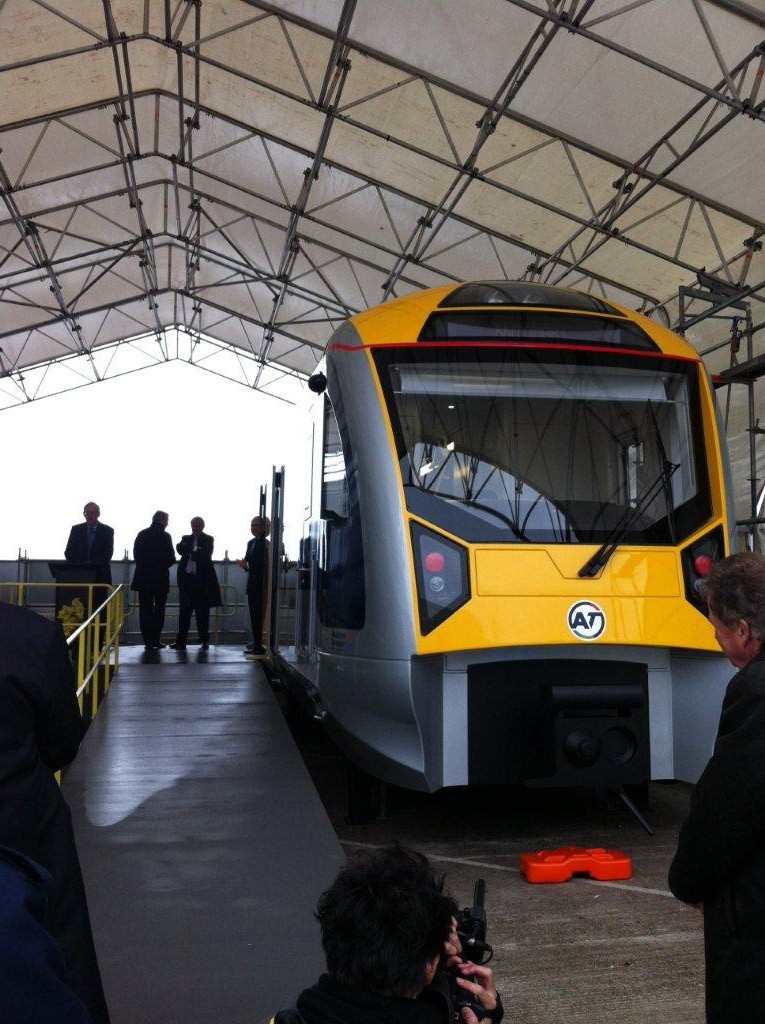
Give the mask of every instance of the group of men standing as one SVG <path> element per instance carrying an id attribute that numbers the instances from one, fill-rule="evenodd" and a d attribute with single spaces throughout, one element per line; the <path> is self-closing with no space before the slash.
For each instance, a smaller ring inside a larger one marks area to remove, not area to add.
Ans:
<path id="1" fill-rule="evenodd" d="M 201 651 L 209 650 L 209 625 L 211 608 L 222 605 L 221 589 L 212 560 L 215 539 L 204 532 L 205 524 L 201 517 L 194 517 L 190 523 L 191 532 L 174 547 L 168 531 L 169 514 L 159 509 L 154 513 L 150 526 L 140 531 L 135 539 L 133 551 L 135 566 L 131 589 L 138 593 L 139 625 L 146 652 L 155 652 L 167 646 L 178 651 L 186 650 L 192 614 L 195 618 Z M 262 642 L 263 620 L 267 599 L 270 519 L 257 515 L 251 522 L 252 539 L 248 543 L 244 558 L 236 563 L 248 573 L 246 590 L 253 638 L 244 650 L 248 660 L 256 660 L 266 654 Z M 90 565 L 95 583 L 112 584 L 111 563 L 114 547 L 114 529 L 99 521 L 100 507 L 94 502 L 88 502 L 82 511 L 86 522 L 72 526 L 65 552 L 67 562 Z M 176 639 L 168 645 L 162 641 L 166 604 L 170 586 L 170 569 L 176 562 L 176 550 L 180 558 L 177 573 L 179 596 L 179 618 Z"/>

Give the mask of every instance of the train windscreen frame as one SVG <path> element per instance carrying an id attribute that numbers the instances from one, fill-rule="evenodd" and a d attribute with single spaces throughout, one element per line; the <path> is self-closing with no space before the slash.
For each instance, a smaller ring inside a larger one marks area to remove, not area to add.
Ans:
<path id="1" fill-rule="evenodd" d="M 581 544 L 601 543 L 628 524 L 620 543 L 656 545 L 677 544 L 696 530 L 713 515 L 704 452 L 697 364 L 693 361 L 602 352 L 536 350 L 514 346 L 377 347 L 373 353 L 394 433 L 408 511 L 471 542 Z"/>

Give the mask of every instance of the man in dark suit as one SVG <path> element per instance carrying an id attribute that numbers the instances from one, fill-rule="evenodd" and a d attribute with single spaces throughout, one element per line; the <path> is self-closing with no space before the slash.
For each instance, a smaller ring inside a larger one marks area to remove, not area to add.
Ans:
<path id="1" fill-rule="evenodd" d="M 194 611 L 201 649 L 209 650 L 209 626 L 210 608 L 222 604 L 220 588 L 212 558 L 214 539 L 203 532 L 205 524 L 201 516 L 191 519 L 191 534 L 183 536 L 176 548 L 181 557 L 177 572 L 180 605 L 178 635 L 170 647 L 179 650 L 185 650 L 192 610 Z"/>
<path id="2" fill-rule="evenodd" d="M 108 1024 L 109 1019 L 95 952 L 84 887 L 69 810 L 53 773 L 74 760 L 83 734 L 83 724 L 76 696 L 75 679 L 61 626 L 25 608 L 0 602 L 0 843 L 34 859 L 51 873 L 50 908 L 46 926 L 63 951 L 66 964 L 66 982 L 85 1004 L 95 1024 Z"/>
<path id="3" fill-rule="evenodd" d="M 252 643 L 247 645 L 244 653 L 249 660 L 261 659 L 265 654 L 262 639 L 264 610 L 267 604 L 267 592 L 269 565 L 269 545 L 267 539 L 271 527 L 270 518 L 258 516 L 251 521 L 252 538 L 248 543 L 244 559 L 237 562 L 247 573 L 247 583 L 246 587 L 253 638 Z"/>
<path id="4" fill-rule="evenodd" d="M 72 526 L 65 552 L 66 561 L 73 564 L 90 564 L 98 568 L 95 582 L 112 584 L 112 580 L 110 563 L 113 555 L 114 545 L 114 529 L 99 522 L 100 508 L 95 502 L 89 502 L 84 506 L 83 513 L 86 522 Z"/>
<path id="5" fill-rule="evenodd" d="M 166 600 L 169 590 L 169 569 L 176 561 L 171 536 L 165 532 L 170 518 L 166 512 L 158 511 L 153 514 L 151 525 L 137 534 L 133 553 L 135 568 L 131 589 L 138 592 L 139 604 L 139 623 L 146 651 L 155 651 L 165 646 L 161 641 L 161 633 L 164 625 Z"/>

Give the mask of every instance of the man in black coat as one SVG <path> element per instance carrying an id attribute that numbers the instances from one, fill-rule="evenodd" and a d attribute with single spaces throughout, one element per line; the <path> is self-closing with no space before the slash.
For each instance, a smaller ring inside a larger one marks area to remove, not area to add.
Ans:
<path id="1" fill-rule="evenodd" d="M 166 645 L 161 642 L 161 633 L 164 625 L 166 601 L 169 590 L 169 569 L 176 561 L 171 536 L 165 532 L 170 518 L 166 512 L 158 511 L 153 514 L 151 525 L 138 533 L 135 540 L 133 553 L 135 568 L 131 589 L 138 592 L 139 604 L 139 624 L 146 651 L 155 651 Z"/>
<path id="2" fill-rule="evenodd" d="M 264 611 L 267 604 L 267 592 L 270 548 L 267 539 L 271 527 L 270 518 L 257 516 L 251 520 L 252 539 L 248 543 L 244 559 L 238 562 L 239 566 L 246 570 L 247 576 L 246 590 L 250 615 L 253 640 L 245 649 L 248 659 L 262 658 L 265 653 L 262 641 Z"/>
<path id="3" fill-rule="evenodd" d="M 86 522 L 72 526 L 65 551 L 65 561 L 74 564 L 92 564 L 98 568 L 95 582 L 112 584 L 112 580 L 110 563 L 113 555 L 114 545 L 114 529 L 99 522 L 100 508 L 96 503 L 91 501 L 84 506 L 83 513 Z"/>
<path id="4" fill-rule="evenodd" d="M 220 588 L 212 558 L 214 539 L 203 532 L 205 524 L 201 517 L 194 517 L 190 523 L 192 534 L 183 536 L 175 548 L 181 557 L 177 572 L 177 580 L 179 592 L 179 625 L 176 640 L 169 646 L 177 650 L 185 650 L 192 610 L 194 611 L 201 648 L 206 651 L 209 647 L 209 626 L 210 608 L 220 606 L 222 602 Z"/>
<path id="5" fill-rule="evenodd" d="M 685 902 L 703 906 L 706 971 L 706 1008 L 708 1024 L 765 1024 L 765 557 L 749 552 L 728 557 L 712 568 L 706 587 L 709 617 L 721 648 L 738 671 L 726 689 L 714 751 L 693 792 L 688 817 L 681 830 L 677 850 L 669 872 L 669 884 L 674 895 Z"/>
<path id="6" fill-rule="evenodd" d="M 0 602 L 0 842 L 37 861 L 51 873 L 50 912 L 46 925 L 64 953 L 68 985 L 86 1005 L 95 1024 L 105 1024 L 109 1021 L 95 952 L 82 876 L 68 807 L 53 774 L 74 759 L 84 731 L 76 695 L 75 680 L 61 625 L 47 620 L 30 610 Z"/>

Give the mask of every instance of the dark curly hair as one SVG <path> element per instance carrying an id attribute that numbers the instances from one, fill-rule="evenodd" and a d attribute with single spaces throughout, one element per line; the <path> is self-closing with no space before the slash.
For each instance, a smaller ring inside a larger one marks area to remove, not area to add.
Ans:
<path id="1" fill-rule="evenodd" d="M 321 895 L 315 915 L 320 924 L 328 971 L 334 981 L 357 991 L 398 996 L 416 996 L 425 985 L 425 969 L 428 960 L 441 953 L 457 909 L 454 900 L 443 892 L 443 878 L 436 879 L 426 857 L 416 851 L 396 846 L 388 849 L 363 852 L 341 871 L 332 886 Z"/>
<path id="2" fill-rule="evenodd" d="M 761 641 L 765 639 L 765 557 L 755 552 L 745 552 L 732 555 L 714 565 L 702 588 L 702 592 L 707 601 L 710 610 L 726 627 L 733 627 L 740 620 L 747 622 L 755 638 Z"/>

